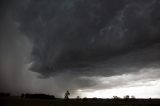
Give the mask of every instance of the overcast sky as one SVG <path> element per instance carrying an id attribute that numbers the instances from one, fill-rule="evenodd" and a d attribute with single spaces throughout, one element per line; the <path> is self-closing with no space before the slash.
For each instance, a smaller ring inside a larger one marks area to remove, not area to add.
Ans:
<path id="1" fill-rule="evenodd" d="M 65 91 L 69 90 L 72 97 L 79 95 L 82 97 L 111 97 L 115 95 L 123 97 L 125 95 L 134 95 L 137 97 L 160 97 L 160 91 L 158 90 L 160 87 L 160 43 L 160 0 L 37 0 L 16 0 L 13 2 L 7 0 L 1 2 L 0 15 L 0 92 L 10 92 L 13 94 L 19 94 L 23 92 L 34 93 L 42 93 L 53 94 L 58 97 L 62 97 Z"/>

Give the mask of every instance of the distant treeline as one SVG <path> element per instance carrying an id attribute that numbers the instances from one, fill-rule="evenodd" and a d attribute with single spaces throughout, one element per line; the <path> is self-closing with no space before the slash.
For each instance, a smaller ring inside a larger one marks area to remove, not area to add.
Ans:
<path id="1" fill-rule="evenodd" d="M 6 97 L 10 96 L 10 93 L 0 93 L 0 97 Z"/>
<path id="2" fill-rule="evenodd" d="M 21 94 L 21 98 L 25 98 L 38 99 L 55 99 L 55 96 L 54 95 L 40 94 Z"/>

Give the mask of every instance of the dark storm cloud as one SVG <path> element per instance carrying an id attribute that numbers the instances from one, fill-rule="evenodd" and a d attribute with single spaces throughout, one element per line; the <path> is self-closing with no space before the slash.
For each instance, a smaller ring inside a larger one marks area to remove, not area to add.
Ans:
<path id="1" fill-rule="evenodd" d="M 160 8 L 160 1 L 156 0 L 81 0 L 16 0 L 13 2 L 3 2 L 1 8 L 0 43 L 0 89 L 7 89 L 14 92 L 26 89 L 26 88 L 31 89 L 30 91 L 46 91 L 51 92 L 52 90 L 60 95 L 68 89 L 75 91 L 78 89 L 84 89 L 96 86 L 96 89 L 107 88 L 124 85 L 129 83 L 122 81 L 121 83 L 116 80 L 113 84 L 109 83 L 107 86 L 102 84 L 96 79 L 85 79 L 84 76 L 103 76 L 108 77 L 116 75 L 120 75 L 128 73 L 132 73 L 140 70 L 144 68 L 159 68 L 160 58 L 160 34 L 160 16 L 159 12 Z M 30 69 L 35 72 L 40 73 L 42 78 L 47 78 L 54 75 L 53 79 L 36 79 L 34 75 L 25 74 L 28 68 L 25 58 L 29 56 L 32 48 L 31 59 L 31 63 L 32 65 Z"/>
<path id="2" fill-rule="evenodd" d="M 23 5 L 17 5 L 16 15 L 15 16 L 17 21 L 20 25 L 21 32 L 26 34 L 33 44 L 32 57 L 33 64 L 30 70 L 40 73 L 44 76 L 54 75 L 58 73 L 68 72 L 73 73 L 77 73 L 77 75 L 94 75 L 97 73 L 100 75 L 113 75 L 117 73 L 120 74 L 125 73 L 121 69 L 115 72 L 114 68 L 117 69 L 114 64 L 110 63 L 109 64 L 110 60 L 117 58 L 118 65 L 119 65 L 118 69 L 121 65 L 126 65 L 128 71 L 130 67 L 136 67 L 138 66 L 145 67 L 146 60 L 148 56 L 152 59 L 148 60 L 148 65 L 151 66 L 155 59 L 159 62 L 159 54 L 154 55 L 152 52 L 146 56 L 145 53 L 146 48 L 151 47 L 155 47 L 155 52 L 159 52 L 159 46 L 158 46 L 160 38 L 159 25 L 160 20 L 159 19 L 160 16 L 158 12 L 160 4 L 158 0 L 150 0 L 140 1 L 136 0 L 132 1 L 122 0 L 91 0 L 69 0 L 71 1 L 64 0 L 60 1 L 54 0 L 48 0 L 46 1 L 42 0 L 38 1 L 34 0 L 29 0 Z M 137 55 L 132 53 L 141 50 L 143 54 L 140 55 L 143 59 L 133 58 Z M 132 61 L 128 61 L 124 56 L 128 54 L 132 54 L 128 58 L 132 57 Z M 100 68 L 102 63 L 106 63 L 105 68 Z M 121 56 L 123 57 L 122 61 L 118 60 Z M 108 71 L 107 63 L 111 69 Z"/>

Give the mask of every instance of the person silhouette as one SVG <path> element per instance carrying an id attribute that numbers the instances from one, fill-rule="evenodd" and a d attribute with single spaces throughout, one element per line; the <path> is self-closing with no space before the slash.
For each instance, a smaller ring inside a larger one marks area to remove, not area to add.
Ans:
<path id="1" fill-rule="evenodd" d="M 64 97 L 66 100 L 69 99 L 69 95 L 70 95 L 69 91 L 67 90 L 65 94 L 65 97 Z"/>

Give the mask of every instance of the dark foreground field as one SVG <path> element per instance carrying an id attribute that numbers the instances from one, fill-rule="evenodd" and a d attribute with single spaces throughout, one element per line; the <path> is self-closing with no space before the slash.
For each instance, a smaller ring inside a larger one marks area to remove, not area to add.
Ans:
<path id="1" fill-rule="evenodd" d="M 119 99 L 121 100 L 105 99 L 96 99 L 92 100 L 94 99 L 81 100 L 71 99 L 66 101 L 61 99 L 52 100 L 36 99 L 28 99 L 22 98 L 24 99 L 17 97 L 7 97 L 5 98 L 0 98 L 0 106 L 160 106 L 160 99 L 140 99 L 130 100 L 132 99 L 127 100 Z"/>

